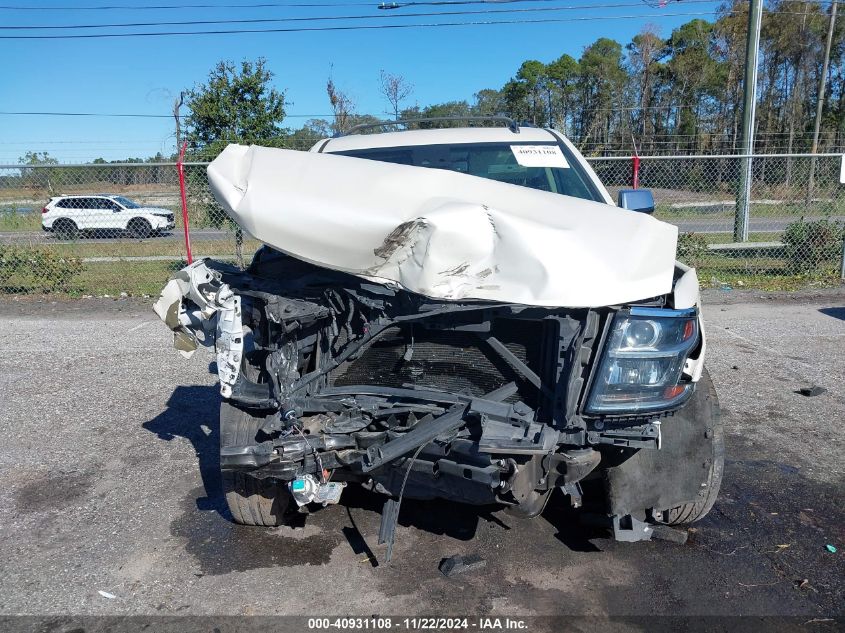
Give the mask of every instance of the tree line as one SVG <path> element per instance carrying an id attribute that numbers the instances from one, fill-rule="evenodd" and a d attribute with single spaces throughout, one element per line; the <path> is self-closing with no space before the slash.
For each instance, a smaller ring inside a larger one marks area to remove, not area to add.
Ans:
<path id="1" fill-rule="evenodd" d="M 631 154 L 635 148 L 641 155 L 660 154 L 738 153 L 741 141 L 742 102 L 748 16 L 748 1 L 730 0 L 723 4 L 714 20 L 692 19 L 665 35 L 649 24 L 625 44 L 609 38 L 598 38 L 576 58 L 566 53 L 552 60 L 525 60 L 501 87 L 480 88 L 468 99 L 424 105 L 413 103 L 413 80 L 381 70 L 378 85 L 387 107 L 377 115 L 359 113 L 353 97 L 330 76 L 325 86 L 332 117 L 309 120 L 296 129 L 286 125 L 286 92 L 275 87 L 266 59 L 236 63 L 221 60 L 210 72 L 207 80 L 182 93 L 177 106 L 177 140 L 187 140 L 191 160 L 213 159 L 229 141 L 306 149 L 324 137 L 347 131 L 358 124 L 375 124 L 385 118 L 402 119 L 457 117 L 450 125 L 466 125 L 459 117 L 509 116 L 517 121 L 560 129 L 587 155 Z M 823 99 L 819 151 L 841 151 L 845 142 L 845 14 L 835 25 L 824 94 L 819 95 L 832 3 L 809 0 L 769 0 L 765 3 L 761 35 L 755 146 L 757 153 L 810 152 L 817 104 Z M 21 159 L 22 164 L 42 163 L 50 157 L 30 153 Z M 188 112 L 180 120 L 178 113 L 183 100 Z M 420 123 L 409 127 L 425 127 L 432 124 Z"/>
<path id="2" fill-rule="evenodd" d="M 539 126 L 552 126 L 562 131 L 586 153 L 594 155 L 632 151 L 635 143 L 640 154 L 673 153 L 736 153 L 741 143 L 742 100 L 749 3 L 736 0 L 723 5 L 715 21 L 693 19 L 664 36 L 653 26 L 647 25 L 626 44 L 602 37 L 586 47 L 578 59 L 566 54 L 550 61 L 526 60 L 503 86 L 478 90 L 472 99 L 402 108 L 400 118 L 504 115 Z M 802 0 L 777 0 L 766 4 L 762 21 L 755 145 L 757 153 L 810 151 L 830 17 L 828 5 Z M 820 150 L 840 150 L 845 144 L 845 18 L 835 25 L 822 111 Z M 299 134 L 345 131 L 336 121 L 309 121 Z M 346 127 L 372 117 L 344 116 Z"/>

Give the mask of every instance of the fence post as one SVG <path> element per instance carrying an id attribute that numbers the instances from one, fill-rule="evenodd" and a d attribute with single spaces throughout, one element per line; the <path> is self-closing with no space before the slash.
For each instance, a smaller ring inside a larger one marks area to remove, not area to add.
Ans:
<path id="1" fill-rule="evenodd" d="M 639 181 L 640 157 L 636 154 L 632 156 L 632 189 L 638 189 Z"/>
<path id="2" fill-rule="evenodd" d="M 734 226 L 734 242 L 744 242 L 748 240 L 752 180 L 753 176 L 752 165 L 752 156 L 754 149 L 754 137 L 759 48 L 762 16 L 763 0 L 751 0 L 749 8 L 744 85 L 742 130 L 742 152 L 745 156 L 742 160 L 736 203 Z"/>
<path id="3" fill-rule="evenodd" d="M 747 156 L 741 159 L 739 189 L 738 187 L 737 196 L 733 232 L 733 237 L 735 242 L 744 242 L 748 241 L 749 226 L 749 219 L 751 203 L 751 192 L 753 176 L 753 166 L 751 156 Z"/>
<path id="4" fill-rule="evenodd" d="M 840 277 L 843 280 L 845 280 L 845 230 L 843 230 L 843 235 L 842 252 L 841 256 Z"/>
<path id="5" fill-rule="evenodd" d="M 185 141 L 180 151 L 177 163 L 177 168 L 179 179 L 182 213 L 187 262 L 190 265 L 193 261 L 190 240 L 186 194 L 184 167 L 183 161 L 187 145 Z"/>

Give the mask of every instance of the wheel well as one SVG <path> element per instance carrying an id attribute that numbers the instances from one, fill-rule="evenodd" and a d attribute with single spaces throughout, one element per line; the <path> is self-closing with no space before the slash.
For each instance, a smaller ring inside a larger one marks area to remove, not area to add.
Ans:
<path id="1" fill-rule="evenodd" d="M 630 455 L 622 462 L 607 468 L 604 475 L 609 513 L 621 516 L 649 508 L 665 510 L 706 501 L 710 504 L 698 514 L 702 517 L 712 504 L 721 481 L 724 452 L 722 423 L 718 399 L 709 374 L 705 369 L 692 397 L 684 406 L 662 424 L 663 445 L 660 450 L 642 449 Z"/>

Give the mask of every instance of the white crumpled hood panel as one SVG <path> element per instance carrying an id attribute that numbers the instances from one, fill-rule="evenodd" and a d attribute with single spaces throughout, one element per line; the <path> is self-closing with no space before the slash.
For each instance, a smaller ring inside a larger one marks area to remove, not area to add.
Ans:
<path id="1" fill-rule="evenodd" d="M 384 282 L 394 282 L 413 292 L 443 300 L 476 299 L 544 306 L 593 307 L 624 303 L 670 292 L 678 229 L 646 215 L 607 205 L 443 170 L 397 165 L 342 156 L 230 144 L 208 167 L 209 185 L 220 204 L 245 231 L 274 248 L 317 265 Z"/>

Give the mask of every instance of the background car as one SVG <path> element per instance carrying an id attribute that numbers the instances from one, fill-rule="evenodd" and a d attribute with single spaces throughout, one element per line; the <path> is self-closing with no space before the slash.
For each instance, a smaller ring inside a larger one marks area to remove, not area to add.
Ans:
<path id="1" fill-rule="evenodd" d="M 42 211 L 42 228 L 46 231 L 52 231 L 59 239 L 74 239 L 84 233 L 104 236 L 118 236 L 126 233 L 135 239 L 142 239 L 163 231 L 173 229 L 175 225 L 173 213 L 167 209 L 143 206 L 125 197 L 117 195 L 100 194 L 84 196 L 80 195 L 52 197 Z"/>

